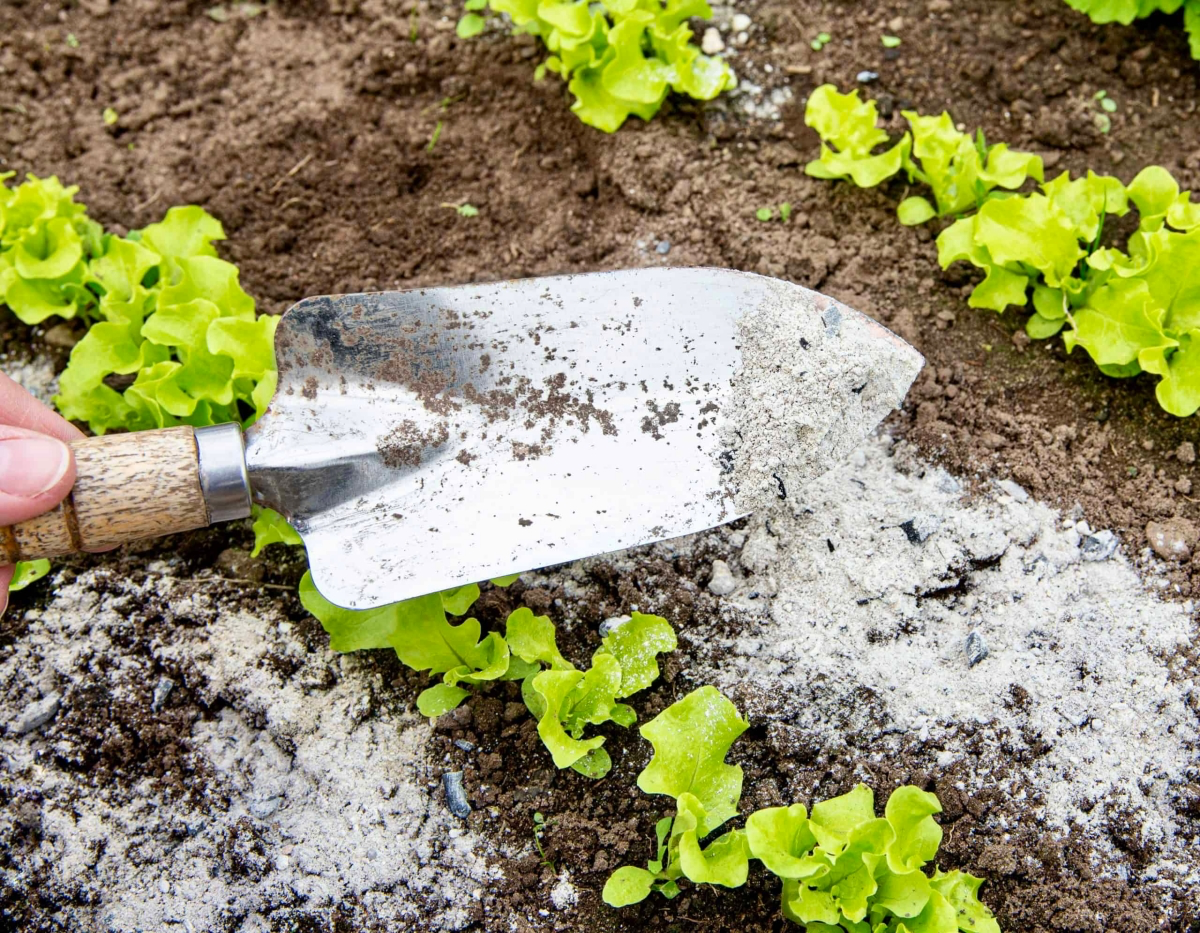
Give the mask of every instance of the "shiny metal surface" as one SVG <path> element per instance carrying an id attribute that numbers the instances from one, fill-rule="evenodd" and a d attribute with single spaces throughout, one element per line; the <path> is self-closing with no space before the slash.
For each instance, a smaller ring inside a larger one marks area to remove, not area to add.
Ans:
<path id="1" fill-rule="evenodd" d="M 247 454 L 255 500 L 284 513 L 304 538 L 314 581 L 326 599 L 349 608 L 366 608 L 462 584 L 698 531 L 735 518 L 721 483 L 718 430 L 731 379 L 740 365 L 736 324 L 740 310 L 762 299 L 773 280 L 724 270 L 658 268 L 402 292 L 320 297 L 299 302 L 282 318 L 276 339 L 280 386 L 267 414 L 247 434 Z"/>
<path id="2" fill-rule="evenodd" d="M 209 523 L 245 518 L 251 514 L 251 497 L 241 428 L 236 422 L 196 428 L 194 432 L 198 456 L 200 484 L 209 513 Z"/>

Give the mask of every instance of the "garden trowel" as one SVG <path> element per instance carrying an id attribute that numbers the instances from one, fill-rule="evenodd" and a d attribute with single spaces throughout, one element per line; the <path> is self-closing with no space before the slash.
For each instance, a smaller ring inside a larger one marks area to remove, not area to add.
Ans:
<path id="1" fill-rule="evenodd" d="M 820 430 L 798 425 L 786 443 L 843 455 L 902 399 L 923 362 L 915 350 L 874 322 L 831 299 L 787 282 L 729 270 L 676 268 L 608 272 L 477 285 L 307 298 L 280 319 L 275 337 L 279 384 L 267 411 L 253 426 L 175 427 L 76 441 L 77 479 L 72 493 L 56 511 L 0 531 L 0 563 L 98 549 L 250 516 L 252 503 L 282 512 L 304 540 L 315 586 L 329 601 L 347 608 L 367 608 L 447 588 L 696 532 L 743 515 L 732 483 L 738 456 L 751 456 L 729 416 L 746 392 L 741 321 L 765 306 L 814 323 L 814 340 L 776 348 L 781 366 L 796 367 L 795 390 L 809 393 L 831 417 Z M 819 352 L 851 378 L 804 382 L 805 355 Z M 770 407 L 786 401 L 777 394 L 752 401 Z"/>

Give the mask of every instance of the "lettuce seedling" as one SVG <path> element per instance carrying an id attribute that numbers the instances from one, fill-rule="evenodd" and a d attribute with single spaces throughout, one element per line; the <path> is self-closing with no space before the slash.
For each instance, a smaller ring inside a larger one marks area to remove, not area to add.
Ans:
<path id="1" fill-rule="evenodd" d="M 603 748 L 604 736 L 583 739 L 584 727 L 611 721 L 627 728 L 637 720 L 632 708 L 618 701 L 648 687 L 659 676 L 657 654 L 676 648 L 675 632 L 663 617 L 633 612 L 630 620 L 609 633 L 593 656 L 591 669 L 579 672 L 558 651 L 549 619 L 527 616 L 518 617 L 519 610 L 508 619 L 508 639 L 513 653 L 524 663 L 536 665 L 536 672 L 523 677 L 522 693 L 528 708 L 537 720 L 539 734 L 558 768 L 570 767 L 590 777 L 601 777 L 611 769 L 611 758 Z"/>
<path id="2" fill-rule="evenodd" d="M 561 75 L 575 99 L 572 109 L 583 122 L 606 132 L 615 132 L 631 114 L 647 121 L 656 114 L 670 90 L 701 100 L 710 100 L 737 83 L 732 71 L 723 61 L 700 53 L 687 22 L 691 18 L 711 19 L 712 11 L 706 0 L 604 0 L 595 4 L 584 0 L 489 0 L 492 11 L 510 16 L 516 32 L 540 36 L 551 54 L 534 72 L 538 80 L 548 71 Z M 459 23 L 459 35 L 474 34 L 483 26 L 478 13 L 468 12 Z M 477 0 L 469 0 L 467 10 L 483 9 Z"/>
<path id="3" fill-rule="evenodd" d="M 935 118 L 904 111 L 913 131 L 885 153 L 872 154 L 887 135 L 875 127 L 875 106 L 822 85 L 811 96 L 805 118 L 823 137 L 821 158 L 809 164 L 808 172 L 818 177 L 849 177 L 861 186 L 875 185 L 901 171 L 931 189 L 932 198 L 910 195 L 897 207 L 901 223 L 918 224 L 942 216 L 957 217 L 936 238 L 941 267 L 965 260 L 984 272 L 984 280 L 971 291 L 970 306 L 998 311 L 1032 302 L 1034 311 L 1025 324 L 1028 335 L 1038 340 L 1061 333 L 1068 351 L 1081 346 L 1108 377 L 1123 378 L 1147 372 L 1160 377 L 1155 391 L 1160 405 L 1173 415 L 1188 416 L 1200 409 L 1200 235 L 1200 208 L 1165 169 L 1153 165 L 1139 173 L 1126 189 L 1118 178 L 1092 173 L 1073 180 L 1068 172 L 1044 182 L 1041 158 L 985 142 L 981 131 L 973 139 L 957 129 L 947 113 Z M 1124 216 L 1132 206 L 1139 212 L 1139 224 L 1125 251 L 1102 244 L 1108 216 Z M 1014 193 L 1030 179 L 1041 182 L 1038 192 Z"/>
<path id="4" fill-rule="evenodd" d="M 78 186 L 63 187 L 56 176 L 42 179 L 30 174 L 25 181 L 10 190 L 6 181 L 16 173 L 0 173 L 0 304 L 7 304 L 18 318 L 26 324 L 38 324 L 54 315 L 69 319 L 79 315 L 90 317 L 96 305 L 95 295 L 86 288 L 88 261 L 101 251 L 102 228 L 87 217 L 85 207 L 75 202 Z"/>
<path id="5" fill-rule="evenodd" d="M 889 797 L 883 819 L 875 816 L 872 790 L 861 784 L 847 794 L 815 804 L 810 815 L 802 804 L 763 809 L 747 817 L 745 836 L 750 855 L 783 880 L 782 909 L 785 917 L 813 931 L 858 930 L 886 933 L 955 933 L 960 930 L 976 933 L 999 933 L 998 923 L 976 896 L 981 880 L 957 871 L 927 876 L 921 869 L 936 856 L 943 832 L 932 816 L 942 810 L 936 796 L 911 786 L 899 788 Z"/>
<path id="6" fill-rule="evenodd" d="M 679 892 L 679 878 L 729 887 L 740 887 L 747 879 L 749 854 L 742 830 L 726 832 L 703 848 L 702 841 L 736 814 L 742 786 L 742 768 L 724 763 L 730 747 L 749 725 L 717 689 L 705 685 L 675 703 L 639 729 L 655 748 L 652 760 L 638 777 L 638 787 L 648 793 L 668 795 L 676 799 L 676 816 L 661 819 L 656 826 L 656 857 L 643 869 L 636 866 L 622 866 L 605 882 L 603 900 L 615 908 L 642 901 L 654 890 L 671 899 Z"/>

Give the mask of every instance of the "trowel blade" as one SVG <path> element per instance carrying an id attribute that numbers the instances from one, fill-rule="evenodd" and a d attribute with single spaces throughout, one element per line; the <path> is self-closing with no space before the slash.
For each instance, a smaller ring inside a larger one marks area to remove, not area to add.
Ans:
<path id="1" fill-rule="evenodd" d="M 838 382 L 812 388 L 831 409 L 859 412 L 850 422 L 868 431 L 902 398 L 922 362 L 917 352 L 885 329 L 827 297 L 779 280 L 721 269 L 670 268 L 621 271 L 443 288 L 306 298 L 281 319 L 276 338 L 280 383 L 267 413 L 247 433 L 247 461 L 256 502 L 282 512 L 301 534 L 317 589 L 337 606 L 364 609 L 456 586 L 700 531 L 739 517 L 729 480 L 733 456 L 727 410 L 743 365 L 738 320 L 767 300 L 868 335 L 844 365 L 857 371 L 900 359 L 883 407 L 862 425 L 863 393 Z M 861 438 L 802 436 L 795 442 L 840 451 L 855 447 Z M 825 352 L 841 353 L 832 337 Z"/>

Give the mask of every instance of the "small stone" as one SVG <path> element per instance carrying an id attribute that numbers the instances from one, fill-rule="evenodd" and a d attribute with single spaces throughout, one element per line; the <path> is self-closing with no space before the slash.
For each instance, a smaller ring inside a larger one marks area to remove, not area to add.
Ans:
<path id="1" fill-rule="evenodd" d="M 708 586 L 710 592 L 718 596 L 724 596 L 733 592 L 736 587 L 736 582 L 727 563 L 721 560 L 714 560 L 712 566 L 712 574 Z"/>
<path id="2" fill-rule="evenodd" d="M 1118 540 L 1115 534 L 1109 530 L 1103 530 L 1092 534 L 1085 534 L 1081 536 L 1080 545 L 1081 558 L 1085 561 L 1096 562 L 1109 559 L 1115 552 L 1118 544 Z"/>
<path id="3" fill-rule="evenodd" d="M 903 16 L 896 16 L 889 20 L 887 24 L 889 31 L 894 34 L 902 31 L 905 24 L 905 20 Z"/>
<path id="4" fill-rule="evenodd" d="M 1175 490 L 1183 495 L 1187 495 L 1191 494 L 1193 486 L 1191 479 L 1185 476 L 1179 478 L 1174 485 Z"/>
<path id="5" fill-rule="evenodd" d="M 158 882 L 158 890 L 163 894 L 167 894 L 169 891 L 169 884 L 166 879 L 160 878 Z"/>
<path id="6" fill-rule="evenodd" d="M 1189 441 L 1184 441 L 1176 450 L 1176 456 L 1179 461 L 1190 465 L 1196 461 L 1196 451 L 1194 443 Z"/>
<path id="7" fill-rule="evenodd" d="M 977 631 L 973 631 L 968 634 L 966 641 L 965 650 L 969 667 L 973 668 L 977 664 L 988 656 L 989 652 L 986 644 L 982 636 Z"/>
<path id="8" fill-rule="evenodd" d="M 161 677 L 155 687 L 151 703 L 151 710 L 156 713 L 161 710 L 174 686 L 174 681 L 166 677 Z"/>
<path id="9" fill-rule="evenodd" d="M 43 337 L 44 342 L 51 346 L 66 349 L 73 348 L 82 336 L 82 332 L 77 333 L 70 323 L 60 322 L 47 330 Z"/>
<path id="10" fill-rule="evenodd" d="M 460 818 L 466 818 L 471 812 L 471 807 L 467 798 L 463 782 L 463 771 L 443 773 L 442 783 L 448 806 L 452 814 Z"/>
<path id="11" fill-rule="evenodd" d="M 731 22 L 732 29 L 736 32 L 742 32 L 747 30 L 751 27 L 752 23 L 751 17 L 743 13 L 738 13 L 733 16 Z"/>
<path id="12" fill-rule="evenodd" d="M 476 746 L 472 743 L 463 739 L 455 739 L 453 744 L 463 752 L 470 753 L 475 750 Z"/>
<path id="13" fill-rule="evenodd" d="M 61 701 L 61 695 L 57 692 L 53 692 L 40 700 L 31 704 L 9 725 L 9 732 L 17 734 L 24 734 L 39 729 L 54 719 L 60 707 Z"/>
<path id="14" fill-rule="evenodd" d="M 1193 523 L 1183 518 L 1173 518 L 1163 522 L 1151 522 L 1147 524 L 1145 531 L 1148 542 L 1157 555 L 1165 560 L 1187 560 L 1190 556 L 1197 539 L 1197 529 Z"/>
<path id="15" fill-rule="evenodd" d="M 928 0 L 926 6 L 927 10 L 931 13 L 949 12 L 952 8 L 951 0 Z"/>
<path id="16" fill-rule="evenodd" d="M 1031 339 L 1024 330 L 1017 330 L 1012 334 L 1011 342 L 1018 351 L 1024 351 L 1031 343 Z"/>
<path id="17" fill-rule="evenodd" d="M 909 542 L 915 545 L 924 543 L 940 526 L 940 519 L 933 515 L 918 515 L 901 523 L 899 527 L 903 530 Z"/>
<path id="18" fill-rule="evenodd" d="M 671 244 L 669 240 L 663 239 L 656 244 L 655 251 L 660 255 L 666 255 L 670 252 Z"/>
<path id="19" fill-rule="evenodd" d="M 1026 490 L 1018 484 L 1010 480 L 998 480 L 995 485 L 1003 492 L 1013 498 L 1016 502 L 1023 503 L 1029 500 L 1029 496 Z"/>
<path id="20" fill-rule="evenodd" d="M 707 55 L 715 55 L 719 54 L 725 50 L 725 44 L 717 28 L 713 27 L 708 27 L 704 32 L 701 43 L 701 51 Z"/>
<path id="21" fill-rule="evenodd" d="M 877 72 L 866 70 L 859 72 L 856 76 L 857 82 L 863 84 L 869 84 L 878 80 L 879 76 Z"/>
<path id="22" fill-rule="evenodd" d="M 630 620 L 630 615 L 621 615 L 608 618 L 601 622 L 599 626 L 599 633 L 602 638 L 607 636 Z"/>

